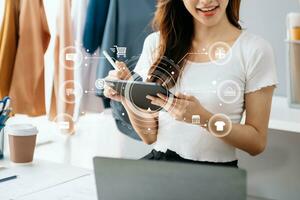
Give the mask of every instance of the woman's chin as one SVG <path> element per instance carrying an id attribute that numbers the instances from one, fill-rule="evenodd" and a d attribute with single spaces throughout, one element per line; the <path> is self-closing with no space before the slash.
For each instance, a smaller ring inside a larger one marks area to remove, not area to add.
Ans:
<path id="1" fill-rule="evenodd" d="M 210 20 L 206 19 L 197 19 L 198 22 L 203 26 L 208 27 L 212 27 L 217 25 L 219 21 L 219 19 L 218 21 L 215 17 L 215 19 L 208 19 Z"/>
<path id="2" fill-rule="evenodd" d="M 213 17 L 204 17 L 200 15 L 196 15 L 196 17 L 194 14 L 194 20 L 197 20 L 195 21 L 202 25 L 210 27 L 216 25 L 217 25 L 220 20 L 218 16 L 217 15 Z"/>

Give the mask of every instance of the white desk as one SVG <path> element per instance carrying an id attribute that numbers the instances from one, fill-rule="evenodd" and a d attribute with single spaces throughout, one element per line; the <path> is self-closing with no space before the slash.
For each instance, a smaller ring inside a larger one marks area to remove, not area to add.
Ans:
<path id="1" fill-rule="evenodd" d="M 0 178 L 7 177 L 16 174 L 19 178 L 0 183 L 0 199 L 3 200 L 57 200 L 97 200 L 96 189 L 93 176 L 92 171 L 70 166 L 69 165 L 52 163 L 47 161 L 35 160 L 34 163 L 27 165 L 17 165 L 7 161 L 0 161 L 0 166 L 4 166 L 6 169 L 0 169 Z"/>
<path id="2" fill-rule="evenodd" d="M 95 187 L 94 179 L 95 178 L 91 175 L 87 176 L 81 177 L 80 178 L 64 183 L 54 187 L 38 192 L 35 193 L 22 198 L 19 200 L 74 200 L 97 200 L 97 195 Z"/>

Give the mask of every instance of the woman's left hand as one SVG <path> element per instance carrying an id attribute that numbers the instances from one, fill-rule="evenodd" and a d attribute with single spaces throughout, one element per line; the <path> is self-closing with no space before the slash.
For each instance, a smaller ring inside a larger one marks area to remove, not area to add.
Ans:
<path id="1" fill-rule="evenodd" d="M 193 115 L 197 115 L 201 116 L 204 110 L 198 99 L 196 97 L 189 95 L 185 95 L 181 93 L 177 92 L 174 98 L 171 106 L 166 109 L 170 114 L 174 118 L 179 121 L 183 121 L 188 123 L 192 123 L 192 119 Z M 164 95 L 159 93 L 158 95 L 157 93 L 157 97 L 147 95 L 147 99 L 151 100 L 151 104 L 165 108 L 166 105 L 168 100 L 168 97 Z"/>

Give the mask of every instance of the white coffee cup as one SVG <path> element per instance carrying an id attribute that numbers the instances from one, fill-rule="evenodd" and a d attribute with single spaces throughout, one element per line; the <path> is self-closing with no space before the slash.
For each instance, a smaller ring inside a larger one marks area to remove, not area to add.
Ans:
<path id="1" fill-rule="evenodd" d="M 30 124 L 14 124 L 6 127 L 5 130 L 9 137 L 10 161 L 17 163 L 25 163 L 32 162 L 34 154 L 34 151 L 36 143 L 36 137 L 38 133 L 38 129 L 34 126 Z"/>
<path id="2" fill-rule="evenodd" d="M 289 13 L 287 16 L 287 22 L 288 38 L 290 40 L 300 40 L 300 13 Z"/>

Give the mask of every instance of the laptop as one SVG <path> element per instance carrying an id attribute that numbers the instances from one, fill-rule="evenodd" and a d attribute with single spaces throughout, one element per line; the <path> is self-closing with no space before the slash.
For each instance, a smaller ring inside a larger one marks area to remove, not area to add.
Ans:
<path id="1" fill-rule="evenodd" d="M 94 167 L 97 190 L 98 200 L 202 200 L 218 200 L 222 199 L 227 200 L 241 200 L 246 199 L 246 172 L 240 169 L 228 167 L 212 166 L 205 165 L 158 161 L 118 159 L 94 157 Z"/>

